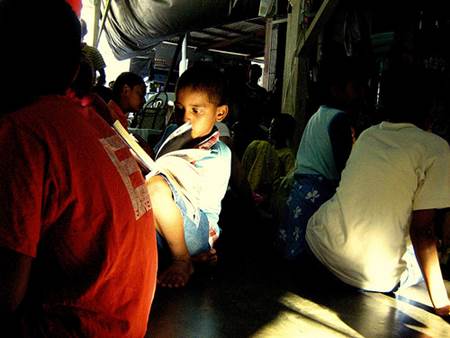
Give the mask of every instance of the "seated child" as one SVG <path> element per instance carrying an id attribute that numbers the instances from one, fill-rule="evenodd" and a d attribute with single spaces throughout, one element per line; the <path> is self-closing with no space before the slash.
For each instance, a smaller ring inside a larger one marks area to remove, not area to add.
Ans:
<path id="1" fill-rule="evenodd" d="M 362 73 L 358 64 L 351 59 L 324 59 L 321 64 L 319 79 L 319 95 L 321 104 L 318 109 L 309 119 L 303 132 L 297 152 L 293 179 L 289 181 L 290 191 L 286 198 L 284 206 L 278 203 L 282 209 L 278 212 L 281 217 L 276 242 L 281 255 L 288 260 L 295 260 L 306 248 L 304 234 L 308 220 L 321 205 L 332 196 L 340 179 L 341 174 L 352 148 L 353 141 L 352 137 L 351 116 L 362 100 L 363 88 Z"/>
<path id="2" fill-rule="evenodd" d="M 114 83 L 112 90 L 112 100 L 108 102 L 108 105 L 114 115 L 114 120 L 119 120 L 124 127 L 128 128 L 127 114 L 131 112 L 136 113 L 140 111 L 145 102 L 146 87 L 142 78 L 137 74 L 130 72 L 124 72 L 118 76 Z"/>
<path id="3" fill-rule="evenodd" d="M 187 203 L 170 179 L 165 174 L 159 174 L 147 180 L 152 203 L 158 235 L 159 246 L 162 251 L 166 243 L 171 255 L 171 265 L 159 275 L 158 282 L 162 287 L 182 287 L 187 283 L 193 271 L 192 261 L 191 257 L 202 254 L 202 259 L 211 255 L 213 260 L 215 252 L 212 247 L 220 232 L 218 225 L 219 214 L 221 209 L 221 201 L 225 194 L 230 176 L 231 164 L 231 151 L 219 138 L 219 133 L 215 127 L 215 123 L 223 120 L 228 115 L 228 107 L 224 100 L 225 86 L 222 75 L 217 69 L 204 65 L 197 65 L 184 72 L 177 82 L 175 109 L 183 115 L 183 121 L 191 124 L 191 140 L 182 148 L 187 149 L 201 149 L 208 150 L 206 155 L 192 163 L 199 176 L 197 189 L 198 195 L 197 218 L 187 211 Z M 161 150 L 157 150 L 157 159 L 161 154 Z"/>
<path id="4" fill-rule="evenodd" d="M 243 169 L 252 189 L 254 193 L 264 201 L 268 202 L 271 198 L 275 182 L 279 182 L 280 178 L 285 176 L 293 169 L 295 161 L 294 155 L 289 147 L 295 128 L 295 120 L 290 114 L 278 114 L 272 119 L 269 131 L 269 141 L 261 140 L 256 140 L 250 143 L 243 155 L 242 160 Z"/>

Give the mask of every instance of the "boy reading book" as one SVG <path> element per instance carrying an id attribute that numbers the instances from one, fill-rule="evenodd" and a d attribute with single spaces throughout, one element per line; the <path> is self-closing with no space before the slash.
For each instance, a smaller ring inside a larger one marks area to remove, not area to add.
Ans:
<path id="1" fill-rule="evenodd" d="M 231 169 L 231 151 L 220 139 L 215 123 L 223 120 L 228 115 L 228 107 L 225 101 L 225 82 L 221 73 L 214 68 L 204 65 L 197 65 L 188 69 L 177 81 L 175 109 L 183 116 L 185 124 L 172 133 L 157 151 L 156 162 L 160 169 L 160 173 L 151 177 L 147 181 L 152 203 L 157 228 L 158 242 L 161 251 L 167 246 L 171 255 L 171 264 L 159 275 L 158 282 L 163 287 L 182 287 L 187 283 L 193 271 L 191 256 L 214 254 L 213 244 L 220 234 L 218 222 L 222 199 L 226 191 Z M 181 135 L 184 127 L 191 131 L 181 144 L 174 142 L 180 134 L 181 127 Z"/>

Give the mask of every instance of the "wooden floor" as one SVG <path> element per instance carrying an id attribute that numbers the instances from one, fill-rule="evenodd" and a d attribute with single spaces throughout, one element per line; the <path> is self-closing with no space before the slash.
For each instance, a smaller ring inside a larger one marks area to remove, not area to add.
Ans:
<path id="1" fill-rule="evenodd" d="M 156 297 L 151 312 L 148 332 L 146 337 L 203 337 L 347 337 L 450 337 L 450 324 L 433 314 L 425 287 L 421 285 L 404 290 L 394 295 L 389 295 L 351 290 L 334 291 L 325 289 L 313 292 L 301 290 L 287 272 L 280 268 L 273 262 L 255 262 L 250 259 L 243 258 L 241 262 L 225 262 L 213 269 L 198 272 L 184 289 L 178 290 L 157 289 Z M 450 290 L 450 283 L 446 282 L 447 290 Z"/>
<path id="2" fill-rule="evenodd" d="M 336 290 L 328 287 L 320 287 L 313 290 L 301 287 L 299 281 L 307 271 L 294 274 L 274 257 L 270 245 L 273 234 L 268 223 L 251 215 L 247 206 L 236 205 L 225 208 L 227 217 L 222 225 L 223 231 L 219 245 L 219 264 L 214 268 L 198 269 L 186 287 L 178 290 L 157 288 L 150 316 L 147 337 L 161 338 L 170 337 L 190 338 L 229 337 L 315 337 L 432 337 L 441 338 L 450 337 L 450 324 L 434 314 L 424 285 L 412 287 L 390 295 L 358 291 L 353 289 Z M 447 290 L 450 291 L 450 283 L 446 282 Z"/>

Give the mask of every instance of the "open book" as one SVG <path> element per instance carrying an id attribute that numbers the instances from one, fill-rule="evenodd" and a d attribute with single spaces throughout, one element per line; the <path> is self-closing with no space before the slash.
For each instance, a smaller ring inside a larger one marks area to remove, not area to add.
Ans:
<path id="1" fill-rule="evenodd" d="M 190 149 L 185 147 L 193 141 L 191 134 L 192 127 L 190 123 L 185 123 L 174 130 L 164 141 L 159 148 L 156 157 L 158 159 L 170 154 L 172 156 L 181 156 L 186 157 L 186 154 L 190 153 L 192 155 L 198 153 L 197 149 Z M 155 162 L 148 154 L 138 143 L 134 136 L 125 129 L 119 121 L 115 121 L 113 127 L 126 144 L 127 143 L 133 154 L 140 164 L 146 168 L 151 172 L 157 170 Z M 193 157 L 198 158 L 198 155 Z"/>
<path id="2" fill-rule="evenodd" d="M 200 173 L 193 163 L 209 155 L 210 150 L 189 148 L 187 149 L 181 149 L 181 144 L 191 141 L 191 126 L 188 122 L 174 130 L 170 135 L 163 143 L 160 148 L 157 155 L 157 159 L 153 160 L 137 142 L 135 138 L 125 129 L 118 120 L 113 125 L 113 127 L 121 138 L 129 147 L 133 155 L 140 164 L 150 171 L 146 176 L 146 180 L 157 174 L 162 174 L 165 178 L 183 199 L 185 202 L 189 215 L 192 220 L 199 220 L 198 210 L 200 190 Z"/>
<path id="3" fill-rule="evenodd" d="M 155 162 L 148 154 L 138 143 L 134 137 L 134 136 L 129 133 L 122 125 L 117 119 L 113 125 L 113 127 L 122 139 L 129 147 L 137 161 L 151 172 L 157 171 L 157 168 Z"/>

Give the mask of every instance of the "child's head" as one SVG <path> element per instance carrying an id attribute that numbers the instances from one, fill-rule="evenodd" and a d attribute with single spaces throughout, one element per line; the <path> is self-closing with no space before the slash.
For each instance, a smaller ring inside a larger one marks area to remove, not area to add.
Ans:
<path id="1" fill-rule="evenodd" d="M 192 123 L 192 137 L 195 138 L 208 135 L 212 130 L 215 123 L 223 120 L 228 115 L 228 106 L 225 100 L 225 95 L 226 87 L 225 80 L 221 72 L 214 67 L 204 64 L 198 64 L 186 70 L 177 81 L 175 109 L 184 116 L 183 121 Z"/>
<path id="2" fill-rule="evenodd" d="M 320 67 L 319 78 L 319 89 L 320 87 L 319 99 L 321 104 L 328 105 L 335 108 L 346 109 L 355 104 L 355 102 L 359 102 L 363 99 L 364 76 L 360 63 L 356 60 L 346 58 L 342 59 L 338 58 L 339 59 L 327 59 L 323 61 Z"/>
<path id="3" fill-rule="evenodd" d="M 138 75 L 134 73 L 130 72 L 124 72 L 118 76 L 114 83 L 112 90 L 112 99 L 121 107 L 124 112 L 137 112 L 141 109 L 145 102 L 146 87 L 143 79 Z"/>
<path id="4" fill-rule="evenodd" d="M 262 75 L 262 67 L 256 64 L 252 64 L 249 68 L 249 82 L 253 84 L 257 84 L 259 79 Z"/>
<path id="5" fill-rule="evenodd" d="M 289 114 L 282 113 L 277 115 L 272 119 L 271 124 L 269 130 L 269 139 L 272 144 L 283 146 L 288 146 L 288 144 L 292 138 L 295 130 L 296 122 L 294 118 Z"/>
<path id="6" fill-rule="evenodd" d="M 0 53 L 0 73 L 3 84 L 2 89 L 2 104 L 0 110 L 5 111 L 14 110 L 28 103 L 37 97 L 45 95 L 64 94 L 73 80 L 78 68 L 80 57 L 80 25 L 78 19 L 69 6 L 65 1 L 50 0 L 44 1 L 4 0 L 0 2 L 0 43 L 10 51 Z M 31 81 L 34 85 L 26 86 L 27 81 Z"/>
<path id="7" fill-rule="evenodd" d="M 412 123 L 422 128 L 426 129 L 431 110 L 435 90 L 433 80 L 432 82 L 425 70 L 421 67 L 412 65 L 399 65 L 386 71 L 383 75 L 381 83 L 380 108 L 385 115 L 384 117 L 388 120 L 394 122 Z"/>

